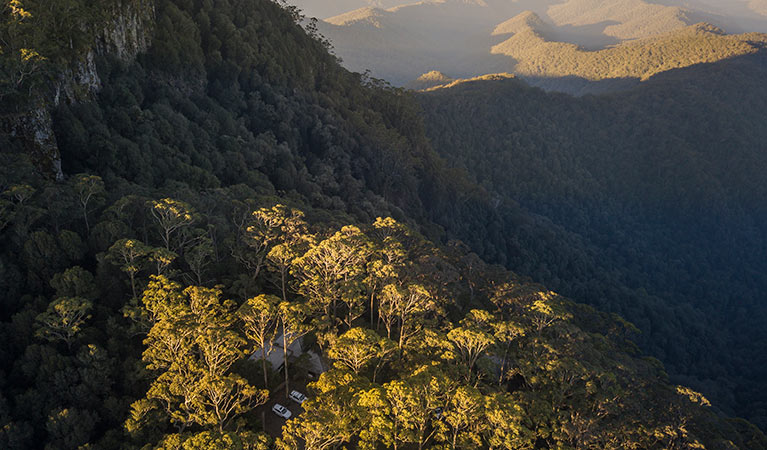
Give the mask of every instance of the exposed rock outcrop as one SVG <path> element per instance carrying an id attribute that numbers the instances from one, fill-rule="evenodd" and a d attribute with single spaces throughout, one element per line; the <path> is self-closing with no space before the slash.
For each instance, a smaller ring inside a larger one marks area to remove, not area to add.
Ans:
<path id="1" fill-rule="evenodd" d="M 64 179 L 59 149 L 54 132 L 51 111 L 63 102 L 74 103 L 92 101 L 102 85 L 96 66 L 95 60 L 98 55 L 112 55 L 128 64 L 140 53 L 147 50 L 151 43 L 154 18 L 154 0 L 135 0 L 126 2 L 115 8 L 109 20 L 89 51 L 77 61 L 72 61 L 69 68 L 63 71 L 47 92 L 40 93 L 36 101 L 31 102 L 30 107 L 26 113 L 19 114 L 9 125 L 11 135 L 22 139 L 33 161 L 43 173 L 58 180 Z"/>

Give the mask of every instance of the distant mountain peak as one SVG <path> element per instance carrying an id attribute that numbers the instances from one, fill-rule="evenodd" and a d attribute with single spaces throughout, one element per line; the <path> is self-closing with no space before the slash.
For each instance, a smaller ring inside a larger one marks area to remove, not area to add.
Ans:
<path id="1" fill-rule="evenodd" d="M 413 90 L 425 90 L 439 86 L 445 85 L 453 82 L 456 80 L 446 75 L 442 72 L 437 70 L 433 70 L 419 76 L 417 79 L 407 84 L 406 88 Z"/>
<path id="2" fill-rule="evenodd" d="M 527 30 L 540 31 L 545 30 L 549 26 L 535 12 L 527 10 L 516 16 L 500 24 L 493 30 L 492 35 L 495 36 L 510 34 L 516 34 Z"/>
<path id="3" fill-rule="evenodd" d="M 440 81 L 453 80 L 448 77 L 442 72 L 437 70 L 433 70 L 422 75 L 416 80 L 421 81 Z"/>
<path id="4" fill-rule="evenodd" d="M 352 24 L 366 22 L 380 28 L 381 24 L 380 19 L 386 16 L 389 12 L 383 9 L 375 7 L 365 7 L 326 19 L 325 22 L 338 26 L 348 26 Z"/>

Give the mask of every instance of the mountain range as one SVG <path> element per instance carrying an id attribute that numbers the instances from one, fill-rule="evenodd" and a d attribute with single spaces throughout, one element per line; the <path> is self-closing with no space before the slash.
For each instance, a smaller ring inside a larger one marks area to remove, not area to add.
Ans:
<path id="1" fill-rule="evenodd" d="M 678 67 L 681 62 L 692 63 L 731 56 L 730 51 L 709 53 L 696 46 L 671 48 L 678 63 L 669 65 L 647 54 L 658 53 L 657 38 L 664 36 L 678 43 L 672 34 L 694 25 L 698 28 L 720 29 L 735 33 L 767 31 L 767 19 L 759 2 L 724 2 L 680 1 L 652 2 L 641 0 L 591 0 L 503 1 L 493 0 L 471 1 L 447 0 L 392 4 L 355 3 L 361 8 L 337 14 L 336 2 L 303 2 L 296 0 L 295 5 L 308 8 L 307 14 L 325 17 L 319 24 L 319 31 L 332 42 L 336 53 L 348 68 L 357 71 L 370 70 L 373 76 L 382 78 L 396 85 L 406 85 L 422 74 L 437 70 L 453 78 L 467 78 L 497 72 L 514 72 L 544 87 L 578 93 L 583 93 L 583 82 L 564 83 L 539 78 L 570 77 L 612 79 L 636 75 L 625 69 L 627 62 L 614 59 L 615 52 L 599 53 L 604 49 L 631 45 L 631 65 Z M 605 68 L 597 75 L 574 67 L 590 66 L 594 61 Z M 573 67 L 563 67 L 561 59 L 568 59 L 575 54 L 590 61 L 565 62 Z M 648 40 L 646 49 L 637 51 Z"/>

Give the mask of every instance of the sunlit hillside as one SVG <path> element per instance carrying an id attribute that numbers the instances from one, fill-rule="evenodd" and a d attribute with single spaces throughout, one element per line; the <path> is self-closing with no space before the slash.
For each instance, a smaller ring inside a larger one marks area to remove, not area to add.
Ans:
<path id="1" fill-rule="evenodd" d="M 595 51 L 640 40 L 664 36 L 701 22 L 709 23 L 728 32 L 767 31 L 767 17 L 760 16 L 745 3 L 735 8 L 692 2 L 629 0 L 575 0 L 513 1 L 489 0 L 478 2 L 443 0 L 418 2 L 402 2 L 397 6 L 366 7 L 330 17 L 318 25 L 321 33 L 330 39 L 346 67 L 358 71 L 370 70 L 373 75 L 398 85 L 407 85 L 422 74 L 435 70 L 455 78 L 468 78 L 496 72 L 514 72 L 528 77 L 570 76 L 594 79 L 625 77 L 642 78 L 670 67 L 678 67 L 742 53 L 743 49 L 723 48 L 731 45 L 724 42 L 665 42 L 671 46 L 663 49 L 660 43 L 641 50 L 635 46 L 619 52 L 581 54 L 581 50 Z M 522 35 L 511 41 L 498 30 L 527 11 L 536 15 L 535 36 Z M 627 85 L 612 83 L 589 87 L 580 80 L 552 82 L 534 81 L 547 88 L 576 93 L 605 90 Z M 629 55 L 633 62 L 622 61 L 622 57 Z M 311 8 L 321 8 L 322 1 Z M 722 11 L 732 10 L 731 16 Z M 534 37 L 550 42 L 546 44 Z"/>
<path id="2" fill-rule="evenodd" d="M 732 19 L 729 23 L 734 26 L 747 27 L 752 27 L 767 15 L 766 4 L 764 0 L 664 0 L 657 3 L 691 8 L 703 12 L 714 14 L 724 18 Z"/>
<path id="3" fill-rule="evenodd" d="M 539 18 L 525 15 L 523 21 L 512 19 L 511 23 L 502 24 L 495 30 L 494 35 L 514 34 L 510 38 L 492 48 L 493 54 L 503 54 L 517 61 L 514 70 L 518 75 L 534 78 L 551 78 L 578 77 L 594 81 L 612 78 L 637 78 L 643 80 L 663 71 L 690 66 L 696 64 L 714 62 L 737 56 L 755 53 L 767 40 L 767 35 L 754 34 L 744 35 L 727 35 L 721 30 L 706 24 L 697 24 L 660 36 L 628 43 L 598 51 L 586 51 L 571 43 L 548 41 L 545 36 L 551 32 Z"/>
<path id="4" fill-rule="evenodd" d="M 630 0 L 581 0 L 565 2 L 553 5 L 547 10 L 547 15 L 553 23 L 561 26 L 566 25 L 574 28 L 583 27 L 597 27 L 602 28 L 601 33 L 622 40 L 644 38 L 668 32 L 685 26 L 695 19 L 695 13 L 678 7 L 669 7 L 661 4 Z"/>

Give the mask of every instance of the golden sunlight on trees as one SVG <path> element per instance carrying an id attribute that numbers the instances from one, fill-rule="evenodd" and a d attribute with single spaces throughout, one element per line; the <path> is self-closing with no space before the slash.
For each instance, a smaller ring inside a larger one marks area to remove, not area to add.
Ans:
<path id="1" fill-rule="evenodd" d="M 102 202 L 105 192 L 105 188 L 101 177 L 93 175 L 83 174 L 78 174 L 73 179 L 75 190 L 77 194 L 77 199 L 82 211 L 84 222 L 86 226 L 86 232 L 90 232 L 89 211 L 89 204 L 92 209 L 94 202 Z"/>
<path id="2" fill-rule="evenodd" d="M 227 300 L 232 285 L 213 288 L 186 284 L 203 278 L 188 256 L 204 235 L 212 247 L 215 233 L 199 234 L 188 221 L 192 204 L 160 218 L 143 207 L 145 199 L 119 202 L 121 211 L 109 210 L 104 221 L 126 216 L 132 203 L 147 222 L 142 234 L 161 246 L 155 248 L 135 238 L 121 238 L 104 247 L 101 277 L 111 276 L 114 289 L 122 290 L 124 302 L 117 306 L 127 320 L 118 330 L 129 339 L 140 337 L 144 345 L 143 396 L 132 401 L 124 428 L 132 442 L 152 442 L 156 448 L 270 448 L 268 438 L 254 433 L 260 426 L 256 412 L 268 400 L 271 376 L 270 352 L 280 347 L 285 396 L 306 380 L 306 354 L 321 358 L 316 380 L 307 384 L 308 397 L 274 437 L 276 449 L 332 449 L 346 444 L 365 449 L 530 449 L 542 444 L 572 448 L 596 446 L 617 450 L 630 441 L 635 448 L 692 448 L 702 442 L 688 411 L 708 404 L 701 396 L 689 390 L 663 390 L 637 373 L 655 373 L 655 366 L 617 350 L 617 344 L 605 336 L 576 327 L 574 310 L 596 325 L 609 320 L 590 310 L 579 310 L 565 299 L 541 287 L 519 281 L 502 271 L 491 272 L 479 261 L 442 253 L 392 219 L 379 219 L 371 226 L 348 226 L 311 235 L 300 211 L 262 208 L 262 218 L 277 213 L 276 227 L 261 229 L 268 242 L 258 283 L 261 293 L 238 300 Z M 87 355 L 77 344 L 90 338 L 89 316 L 99 292 L 96 277 L 78 265 L 57 271 L 50 284 L 58 298 L 36 320 L 37 334 L 46 341 L 64 343 L 68 354 L 87 364 L 97 364 L 100 352 L 93 346 Z M 61 408 L 71 413 L 52 415 L 51 429 L 67 430 L 78 408 Z M 29 246 L 30 258 L 46 259 L 38 248 L 55 237 L 39 234 Z M 83 443 L 93 430 L 85 426 L 75 430 Z M 651 418 L 642 415 L 643 406 L 658 401 Z M 181 259 L 165 247 L 167 242 L 184 253 Z M 233 256 L 229 266 L 247 272 Z M 77 247 L 70 236 L 64 248 Z M 615 354 L 605 359 L 604 348 Z M 156 233 L 158 225 L 170 233 Z"/>
<path id="3" fill-rule="evenodd" d="M 381 309 L 386 317 L 382 318 L 385 324 L 392 323 L 396 319 L 399 324 L 399 330 L 398 347 L 402 350 L 408 339 L 419 331 L 419 316 L 429 310 L 432 304 L 432 296 L 422 285 L 412 284 L 404 288 L 400 288 L 390 285 L 385 288 L 383 296 Z M 391 328 L 387 325 L 387 331 Z"/>
<path id="4" fill-rule="evenodd" d="M 287 300 L 286 295 L 286 279 L 290 261 L 296 257 L 294 248 L 311 239 L 307 235 L 307 224 L 303 221 L 303 212 L 279 204 L 271 208 L 262 208 L 252 213 L 251 220 L 246 230 L 247 234 L 247 243 L 250 248 L 250 255 L 243 258 L 254 279 L 258 277 L 267 260 L 280 270 L 280 279 L 283 296 L 283 301 Z"/>
<path id="5" fill-rule="evenodd" d="M 444 426 L 441 432 L 445 434 L 444 440 L 448 442 L 451 449 L 464 449 L 479 448 L 482 442 L 480 436 L 485 424 L 476 418 L 484 415 L 484 399 L 479 390 L 471 386 L 460 386 L 455 391 L 448 394 L 447 407 L 444 412 Z"/>
<path id="6" fill-rule="evenodd" d="M 447 337 L 455 347 L 459 356 L 459 360 L 466 368 L 469 375 L 473 372 L 475 364 L 480 356 L 490 347 L 496 343 L 495 338 L 492 333 L 493 323 L 495 319 L 493 315 L 485 311 L 473 310 L 461 321 L 461 327 L 454 328 L 448 333 Z"/>
<path id="7" fill-rule="evenodd" d="M 244 331 L 247 338 L 255 343 L 255 350 L 260 349 L 261 354 L 264 383 L 264 388 L 269 389 L 268 383 L 267 356 L 271 351 L 279 329 L 278 325 L 280 317 L 278 308 L 280 301 L 276 296 L 262 294 L 246 301 L 239 309 L 238 314 Z"/>
<path id="8" fill-rule="evenodd" d="M 714 251 L 663 240 L 702 256 L 693 271 L 658 253 L 630 270 L 610 267 L 618 260 L 642 254 L 642 245 L 608 242 L 617 256 L 604 259 L 547 220 L 563 195 L 597 206 L 604 198 L 588 196 L 592 188 L 641 202 L 658 199 L 602 187 L 596 174 L 642 178 L 658 169 L 671 175 L 666 182 L 693 176 L 678 153 L 696 154 L 692 142 L 724 156 L 695 168 L 720 188 L 721 174 L 748 170 L 733 194 L 760 197 L 760 160 L 736 150 L 764 142 L 759 113 L 763 82 L 745 73 L 757 65 L 747 57 L 716 105 L 707 99 L 715 89 L 674 82 L 622 96 L 576 99 L 549 95 L 507 79 L 482 98 L 482 81 L 456 86 L 457 104 L 431 108 L 427 98 L 345 70 L 314 35 L 315 26 L 296 23 L 297 11 L 268 0 L 7 0 L 0 11 L 0 120 L 0 215 L 0 447 L 4 449 L 332 450 L 597 449 L 767 448 L 767 437 L 744 421 L 730 420 L 693 392 L 669 386 L 663 365 L 638 353 L 631 326 L 613 316 L 573 302 L 481 258 L 507 264 L 595 302 L 616 300 L 616 311 L 656 315 L 664 320 L 649 322 L 662 340 L 681 322 L 700 319 L 693 308 L 670 308 L 652 294 L 634 295 L 629 287 L 643 283 L 644 268 L 656 263 L 667 276 L 701 280 L 681 298 L 719 294 L 753 303 L 760 286 L 725 283 L 692 275 L 719 273 Z M 631 214 L 630 207 L 603 211 L 561 211 L 568 231 L 597 221 L 607 235 L 617 212 Z M 637 155 L 627 171 L 615 175 L 591 164 L 607 149 L 596 140 L 609 141 L 609 156 Z M 716 207 L 731 203 L 739 215 L 715 225 L 729 231 L 737 222 L 760 223 L 740 199 L 725 193 Z M 694 333 L 659 349 L 670 354 L 705 339 L 713 322 L 701 319 Z M 724 369 L 711 382 L 720 400 L 742 382 Z M 752 113 L 725 120 L 701 111 L 745 102 Z M 625 222 L 639 234 L 667 232 L 662 223 L 652 231 L 638 218 L 649 210 L 640 208 Z M 40 169 L 48 160 L 68 176 L 64 182 L 47 179 Z M 726 132 L 701 134 L 682 129 L 691 121 Z M 755 405 L 761 396 L 753 383 L 738 395 Z M 657 154 L 672 156 L 659 167 L 644 167 Z M 647 192 L 671 192 L 648 176 Z M 501 186 L 523 194 L 517 202 L 499 194 Z M 755 274 L 764 265 L 741 249 Z M 732 345 L 730 364 L 748 355 Z M 630 119 L 651 113 L 655 119 L 643 125 Z M 623 108 L 622 100 L 637 98 L 643 106 Z M 717 66 L 716 77 L 729 76 L 730 65 Z M 586 283 L 570 284 L 577 275 L 591 277 Z M 36 152 L 42 138 L 50 151 Z M 732 233 L 730 243 L 750 236 Z M 424 122 L 429 111 L 443 117 Z M 670 183 L 686 193 L 690 185 Z M 692 119 L 675 124 L 676 114 Z"/>
<path id="9" fill-rule="evenodd" d="M 372 246 L 368 237 L 356 226 L 345 226 L 338 232 L 309 249 L 305 254 L 295 260 L 293 273 L 298 280 L 298 292 L 307 299 L 312 310 L 322 312 L 322 319 L 328 328 L 337 326 L 337 321 L 341 320 L 349 327 L 355 319 L 364 313 L 364 279 L 366 262 L 372 251 Z M 338 317 L 339 304 L 346 305 L 346 316 L 342 319 Z"/>
<path id="10" fill-rule="evenodd" d="M 285 392 L 287 397 L 290 391 L 289 386 L 289 350 L 293 343 L 311 331 L 311 329 L 305 322 L 308 315 L 308 309 L 306 304 L 294 302 L 280 302 L 277 306 L 277 314 L 282 334 L 282 339 L 284 360 Z"/>
<path id="11" fill-rule="evenodd" d="M 561 320 L 565 320 L 570 316 L 563 312 L 556 294 L 552 292 L 539 292 L 533 303 L 526 307 L 531 314 L 532 319 L 537 331 L 540 332 L 545 328 Z"/>
<path id="12" fill-rule="evenodd" d="M 536 434 L 523 423 L 525 415 L 521 403 L 516 401 L 512 395 L 507 393 L 496 393 L 486 397 L 485 410 L 487 425 L 482 431 L 491 449 L 502 449 L 531 450 L 535 448 Z"/>
<path id="13" fill-rule="evenodd" d="M 86 321 L 91 317 L 89 313 L 93 306 L 91 302 L 79 297 L 63 297 L 57 299 L 50 303 L 46 311 L 37 316 L 36 320 L 38 328 L 36 335 L 50 341 L 63 341 L 71 349 L 74 340 Z"/>
<path id="14" fill-rule="evenodd" d="M 340 368 L 346 367 L 351 370 L 357 375 L 371 364 L 377 359 L 379 360 L 376 369 L 392 354 L 396 347 L 395 344 L 388 339 L 380 337 L 375 331 L 368 329 L 357 327 L 349 330 L 334 340 L 327 352 L 328 357 L 336 361 L 336 366 Z M 376 377 L 374 373 L 372 377 L 374 383 Z"/>
<path id="15" fill-rule="evenodd" d="M 319 379 L 314 385 L 314 390 L 322 396 L 311 399 L 303 403 L 304 411 L 300 417 L 288 421 L 283 428 L 282 436 L 275 442 L 280 450 L 289 450 L 297 448 L 303 442 L 307 450 L 324 450 L 349 441 L 355 436 L 357 418 L 364 413 L 364 409 L 358 405 L 356 397 L 368 385 L 367 381 L 347 371 L 334 369 L 322 374 Z"/>
<path id="16" fill-rule="evenodd" d="M 191 208 L 187 203 L 169 198 L 166 198 L 159 201 L 152 201 L 150 212 L 155 219 L 160 229 L 161 237 L 167 251 L 171 251 L 181 246 L 181 244 L 172 245 L 172 240 L 174 236 L 181 233 L 195 222 L 195 217 Z"/>
<path id="17" fill-rule="evenodd" d="M 140 241 L 132 239 L 120 239 L 108 250 L 107 258 L 111 261 L 120 266 L 120 269 L 128 275 L 130 282 L 133 298 L 137 298 L 136 275 L 142 268 L 145 263 L 145 258 L 150 254 L 151 249 Z"/>
<path id="18" fill-rule="evenodd" d="M 219 290 L 193 286 L 178 292 L 179 286 L 165 283 L 159 278 L 144 297 L 145 309 L 155 321 L 144 342 L 147 348 L 142 356 L 149 370 L 156 374 L 145 398 L 133 403 L 131 419 L 125 424 L 129 432 L 136 432 L 145 426 L 152 410 L 159 410 L 181 432 L 194 425 L 222 432 L 232 420 L 267 400 L 268 391 L 256 389 L 248 384 L 247 380 L 230 370 L 233 364 L 243 356 L 247 341 L 235 330 L 236 318 L 232 301 L 220 299 L 221 294 Z"/>

